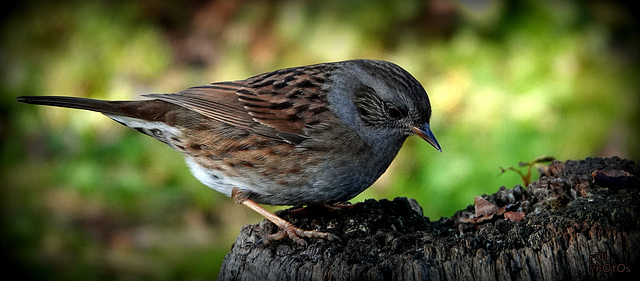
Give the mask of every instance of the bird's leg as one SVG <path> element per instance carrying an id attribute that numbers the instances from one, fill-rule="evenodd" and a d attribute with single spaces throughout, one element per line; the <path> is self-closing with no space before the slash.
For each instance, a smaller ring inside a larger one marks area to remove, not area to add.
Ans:
<path id="1" fill-rule="evenodd" d="M 280 231 L 274 234 L 267 236 L 266 240 L 267 242 L 281 239 L 287 236 L 295 242 L 302 245 L 307 245 L 306 241 L 299 237 L 316 238 L 321 238 L 331 240 L 339 240 L 339 238 L 331 233 L 319 232 L 315 230 L 311 231 L 303 230 L 294 226 L 289 222 L 279 217 L 265 209 L 258 204 L 251 200 L 237 188 L 232 188 L 232 197 L 237 204 L 241 204 L 250 208 L 263 216 L 275 224 L 280 230 Z"/>
<path id="2" fill-rule="evenodd" d="M 354 203 L 346 202 L 339 203 L 322 204 L 314 205 L 309 205 L 306 207 L 302 207 L 291 210 L 290 211 L 291 214 L 302 215 L 309 213 L 311 208 L 322 208 L 328 212 L 336 212 L 352 210 L 354 208 L 361 205 L 361 202 Z"/>
<path id="3" fill-rule="evenodd" d="M 354 203 L 346 202 L 342 202 L 340 203 L 326 204 L 324 205 L 327 210 L 332 211 L 353 210 L 352 209 L 361 205 L 363 203 L 359 202 Z"/>

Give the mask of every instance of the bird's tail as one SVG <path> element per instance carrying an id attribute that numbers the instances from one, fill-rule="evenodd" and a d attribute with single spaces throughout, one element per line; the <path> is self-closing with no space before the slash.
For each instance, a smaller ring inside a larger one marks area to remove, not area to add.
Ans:
<path id="1" fill-rule="evenodd" d="M 116 121 L 126 126 L 153 137 L 168 144 L 175 149 L 181 148 L 177 136 L 181 134 L 174 123 L 170 121 L 181 120 L 174 118 L 167 121 L 167 114 L 175 110 L 181 110 L 181 107 L 164 101 L 158 100 L 124 101 L 108 101 L 75 97 L 55 96 L 19 96 L 16 101 L 29 104 L 44 105 L 60 107 L 80 109 L 99 112 Z"/>
<path id="2" fill-rule="evenodd" d="M 19 96 L 16 101 L 29 104 L 44 105 L 80 109 L 98 112 L 108 115 L 115 115 L 133 117 L 132 115 L 136 110 L 132 109 L 136 107 L 135 103 L 140 103 L 135 101 L 108 101 L 84 98 L 59 96 Z"/>

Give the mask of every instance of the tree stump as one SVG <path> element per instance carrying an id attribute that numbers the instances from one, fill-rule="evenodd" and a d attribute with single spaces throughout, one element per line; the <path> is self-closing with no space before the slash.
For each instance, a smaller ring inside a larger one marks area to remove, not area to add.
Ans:
<path id="1" fill-rule="evenodd" d="M 422 215 L 422 209 L 415 200 L 403 198 L 376 201 L 370 200 L 341 208 L 330 208 L 319 206 L 284 210 L 278 214 L 302 229 L 316 229 L 336 234 L 342 241 L 329 241 L 307 238 L 308 246 L 301 246 L 288 239 L 265 244 L 261 242 L 264 236 L 276 231 L 276 226 L 267 221 L 244 227 L 222 265 L 219 280 L 597 280 L 630 279 L 640 272 L 640 200 L 639 166 L 636 162 L 618 158 L 588 158 L 580 161 L 553 162 L 537 181 L 524 188 L 518 185 L 510 189 L 502 187 L 494 194 L 475 199 L 476 204 L 458 212 L 451 217 L 432 221 Z"/>

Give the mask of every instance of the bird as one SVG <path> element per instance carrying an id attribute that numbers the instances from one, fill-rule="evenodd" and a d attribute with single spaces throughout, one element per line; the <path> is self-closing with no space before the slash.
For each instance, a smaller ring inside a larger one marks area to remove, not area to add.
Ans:
<path id="1" fill-rule="evenodd" d="M 443 151 L 429 126 L 432 112 L 428 95 L 418 80 L 403 68 L 389 61 L 366 59 L 355 59 L 280 69 L 241 80 L 220 82 L 191 87 L 175 93 L 141 95 L 147 99 L 124 101 L 111 101 L 65 96 L 19 96 L 16 100 L 22 103 L 88 110 L 101 113 L 121 124 L 157 139 L 184 155 L 186 163 L 194 177 L 205 185 L 256 211 L 278 226 L 279 232 L 268 236 L 268 241 L 288 237 L 297 243 L 305 245 L 305 238 L 339 239 L 336 235 L 315 230 L 303 230 L 265 209 L 260 205 L 326 205 L 346 202 L 372 185 L 387 169 L 408 137 L 414 135 L 421 137 L 439 151 Z"/>

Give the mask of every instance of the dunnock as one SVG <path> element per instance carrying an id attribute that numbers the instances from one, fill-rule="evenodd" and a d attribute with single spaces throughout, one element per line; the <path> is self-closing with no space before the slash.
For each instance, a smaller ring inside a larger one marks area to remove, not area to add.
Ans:
<path id="1" fill-rule="evenodd" d="M 204 184 L 255 210 L 277 225 L 282 230 L 271 237 L 281 238 L 286 235 L 298 243 L 306 244 L 302 237 L 336 238 L 331 234 L 300 229 L 263 208 L 257 204 L 282 205 L 327 204 L 347 201 L 366 189 L 387 169 L 408 136 L 415 134 L 423 138 L 437 149 L 441 150 L 430 128 L 431 107 L 427 94 L 419 82 L 405 70 L 393 63 L 375 60 L 350 60 L 283 69 L 232 82 L 222 82 L 189 88 L 174 94 L 155 94 L 143 95 L 153 99 L 137 101 L 106 101 L 72 97 L 40 96 L 18 96 L 18 102 L 82 109 L 99 112 L 120 123 L 163 142 L 184 155 L 193 175 Z"/>

